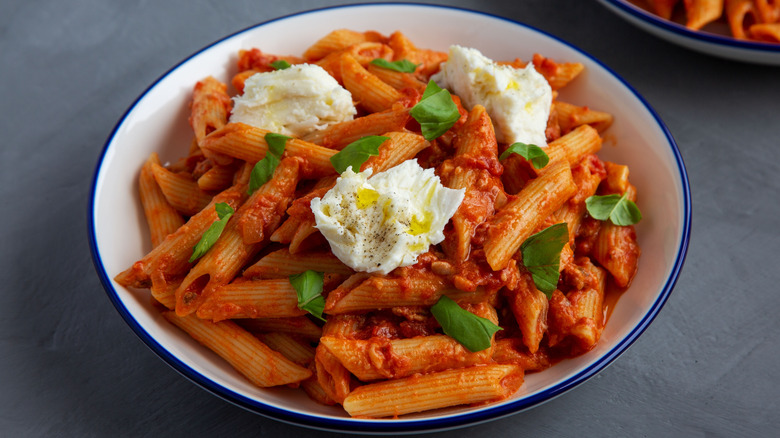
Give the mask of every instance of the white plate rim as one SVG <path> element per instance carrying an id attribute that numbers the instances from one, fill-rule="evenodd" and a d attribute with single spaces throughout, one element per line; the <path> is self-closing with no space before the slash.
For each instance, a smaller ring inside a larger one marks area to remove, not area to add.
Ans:
<path id="1" fill-rule="evenodd" d="M 317 8 L 287 15 L 262 22 L 230 34 L 200 49 L 173 66 L 148 86 L 128 108 L 113 128 L 100 153 L 93 175 L 87 212 L 88 239 L 94 265 L 101 282 L 111 302 L 136 335 L 167 364 L 194 383 L 228 402 L 255 413 L 287 423 L 321 430 L 378 434 L 428 432 L 438 431 L 473 425 L 507 416 L 532 408 L 550 400 L 577 386 L 608 366 L 618 357 L 645 331 L 668 299 L 677 281 L 684 262 L 689 244 L 692 212 L 689 181 L 683 160 L 675 141 L 668 129 L 654 110 L 639 93 L 611 69 L 581 49 L 555 36 L 531 26 L 505 17 L 465 8 L 419 3 L 400 2 L 396 3 L 365 3 Z M 238 35 L 268 24 L 293 17 L 337 9 L 361 8 L 374 6 L 436 8 L 480 15 L 514 24 L 540 34 L 570 48 L 603 68 L 630 91 L 652 116 L 664 134 L 676 163 L 681 182 L 683 206 L 681 238 L 671 270 L 656 300 L 635 328 L 609 351 L 597 359 L 593 364 L 547 390 L 512 402 L 477 411 L 444 418 L 397 420 L 393 421 L 327 418 L 286 410 L 243 396 L 220 385 L 189 367 L 154 339 L 137 321 L 121 301 L 101 260 L 96 234 L 95 203 L 102 164 L 117 132 L 139 102 L 160 82 L 183 64 L 215 45 Z"/>

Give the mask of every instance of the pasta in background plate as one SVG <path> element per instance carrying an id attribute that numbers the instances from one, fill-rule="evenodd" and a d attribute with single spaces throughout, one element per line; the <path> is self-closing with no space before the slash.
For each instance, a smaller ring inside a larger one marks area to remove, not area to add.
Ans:
<path id="1" fill-rule="evenodd" d="M 742 40 L 749 40 L 761 42 L 780 43 L 780 2 L 773 0 L 630 0 L 631 2 L 652 12 L 662 18 L 679 22 L 692 30 L 703 30 L 704 26 L 723 24 L 734 38 Z"/>

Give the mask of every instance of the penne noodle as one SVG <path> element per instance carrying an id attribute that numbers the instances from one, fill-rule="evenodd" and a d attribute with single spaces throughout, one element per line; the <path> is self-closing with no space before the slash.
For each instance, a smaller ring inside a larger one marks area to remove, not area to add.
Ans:
<path id="1" fill-rule="evenodd" d="M 371 112 L 377 112 L 389 109 L 404 96 L 401 93 L 377 77 L 367 71 L 355 58 L 348 54 L 345 54 L 340 57 L 340 62 L 341 78 L 345 88 L 352 94 L 354 100 L 362 107 Z"/>
<path id="2" fill-rule="evenodd" d="M 379 147 L 379 155 L 369 157 L 363 164 L 360 169 L 362 171 L 372 167 L 374 174 L 385 171 L 398 165 L 405 161 L 414 158 L 421 151 L 430 146 L 430 142 L 426 141 L 423 136 L 409 132 L 386 132 L 383 135 L 389 138 Z"/>
<path id="3" fill-rule="evenodd" d="M 484 245 L 485 255 L 488 263 L 493 270 L 499 270 L 504 268 L 523 242 L 537 229 L 543 219 L 555 211 L 575 193 L 577 189 L 573 181 L 570 166 L 564 161 L 555 161 L 545 167 L 540 176 L 527 184 L 514 200 L 510 201 L 488 221 L 487 239 Z"/>
<path id="4" fill-rule="evenodd" d="M 757 9 L 759 23 L 766 24 L 771 24 L 780 21 L 780 3 L 776 0 L 754 0 L 756 11 Z M 775 37 L 774 41 L 776 42 L 780 41 Z M 776 31 L 774 35 L 778 35 Z"/>
<path id="5" fill-rule="evenodd" d="M 344 29 L 340 29 L 331 32 L 327 35 L 316 42 L 303 53 L 303 58 L 309 62 L 315 61 L 323 58 L 329 54 L 346 48 L 353 45 L 368 42 L 383 42 L 385 38 L 376 32 L 360 32 Z"/>
<path id="6" fill-rule="evenodd" d="M 379 42 L 365 42 L 355 44 L 338 51 L 330 53 L 324 58 L 315 63 L 324 69 L 339 82 L 343 82 L 343 77 L 341 73 L 341 56 L 348 55 L 355 59 L 361 66 L 365 67 L 369 66 L 371 61 L 378 58 L 384 59 L 390 61 L 393 57 L 393 50 L 388 46 Z"/>
<path id="7" fill-rule="evenodd" d="M 586 213 L 586 207 L 585 202 L 588 197 L 595 195 L 600 183 L 604 180 L 608 182 L 609 171 L 605 169 L 600 160 L 594 155 L 589 155 L 578 164 L 572 168 L 572 178 L 577 188 L 577 192 L 552 215 L 553 220 L 558 223 L 564 222 L 568 224 L 569 238 L 570 245 L 574 243 L 575 238 L 578 233 L 580 225 Z M 613 168 L 613 171 L 621 171 L 617 168 Z"/>
<path id="8" fill-rule="evenodd" d="M 686 27 L 697 31 L 707 24 L 720 18 L 723 13 L 724 7 L 724 0 L 683 0 L 687 16 Z"/>
<path id="9" fill-rule="evenodd" d="M 301 219 L 291 216 L 278 227 L 271 236 L 270 239 L 273 242 L 281 243 L 285 244 L 289 244 L 292 240 L 301 223 Z"/>
<path id="10" fill-rule="evenodd" d="M 161 166 L 152 162 L 150 167 L 155 180 L 171 206 L 181 213 L 187 216 L 191 216 L 197 214 L 211 202 L 212 196 L 200 189 L 197 182 L 182 174 L 175 174 Z"/>
<path id="11" fill-rule="evenodd" d="M 584 69 L 584 65 L 580 63 L 558 63 L 539 54 L 533 55 L 533 64 L 537 71 L 543 75 L 554 91 L 564 87 L 578 76 Z"/>
<path id="12" fill-rule="evenodd" d="M 760 41 L 776 43 L 780 43 L 780 23 L 764 23 L 762 24 L 755 24 L 749 27 L 749 33 L 753 39 Z"/>
<path id="13" fill-rule="evenodd" d="M 258 72 L 267 72 L 277 70 L 271 65 L 273 62 L 282 60 L 287 62 L 291 65 L 305 63 L 304 59 L 296 56 L 288 55 L 282 56 L 265 53 L 256 47 L 249 50 L 239 50 L 237 65 L 239 72 L 251 71 Z"/>
<path id="14" fill-rule="evenodd" d="M 322 337 L 320 343 L 332 354 L 353 374 L 361 381 L 371 381 L 383 379 L 394 379 L 407 377 L 413 374 L 432 372 L 490 363 L 492 355 L 492 348 L 475 353 L 470 352 L 452 338 L 444 335 L 436 335 L 392 340 L 376 337 L 366 340 L 355 340 L 332 337 Z M 430 361 L 431 357 L 436 357 L 436 361 Z"/>
<path id="15" fill-rule="evenodd" d="M 215 165 L 198 178 L 197 181 L 198 187 L 202 190 L 207 191 L 221 191 L 232 185 L 235 174 L 237 170 L 237 166 L 233 165 L 223 166 Z"/>
<path id="16" fill-rule="evenodd" d="M 504 399 L 517 390 L 523 382 L 523 370 L 515 365 L 480 365 L 467 368 L 451 370 L 366 385 L 354 389 L 343 401 L 344 409 L 353 416 L 377 418 L 388 417 L 458 405 L 479 403 Z"/>
<path id="17" fill-rule="evenodd" d="M 349 371 L 340 363 L 336 357 L 321 344 L 316 348 L 315 357 L 315 373 L 318 383 L 329 399 L 333 400 L 337 403 L 343 403 L 345 398 L 351 391 L 351 377 Z"/>
<path id="18" fill-rule="evenodd" d="M 353 273 L 352 269 L 342 263 L 336 256 L 329 252 L 312 252 L 301 254 L 292 254 L 289 249 L 282 249 L 270 253 L 245 270 L 243 276 L 249 278 L 285 278 L 308 270 L 312 270 L 325 273 L 333 273 L 349 275 Z"/>
<path id="19" fill-rule="evenodd" d="M 214 132 L 205 138 L 201 147 L 206 150 L 224 154 L 252 163 L 259 161 L 265 157 L 268 147 L 264 137 L 269 131 L 241 123 L 228 123 L 225 127 Z M 304 159 L 304 164 L 301 168 L 302 178 L 318 178 L 336 173 L 330 161 L 330 157 L 334 155 L 337 151 L 293 138 L 286 142 L 285 156 L 299 157 Z"/>
<path id="20" fill-rule="evenodd" d="M 731 32 L 734 37 L 738 39 L 748 39 L 747 28 L 749 27 L 746 23 L 749 21 L 756 23 L 758 13 L 755 4 L 753 0 L 725 0 L 725 11 Z"/>
<path id="21" fill-rule="evenodd" d="M 151 286 L 151 278 L 153 273 L 158 274 L 163 281 L 185 273 L 191 266 L 188 260 L 201 236 L 218 217 L 214 206 L 218 203 L 226 203 L 234 209 L 245 199 L 246 184 L 240 183 L 214 197 L 209 205 L 191 218 L 186 224 L 170 235 L 149 253 L 126 270 L 116 276 L 115 281 L 124 286 L 138 288 Z"/>
<path id="22" fill-rule="evenodd" d="M 637 241 L 634 226 L 618 226 L 606 221 L 601 224 L 593 250 L 593 258 L 608 270 L 619 287 L 627 287 L 633 278 L 638 267 L 638 260 L 641 252 Z"/>
<path id="23" fill-rule="evenodd" d="M 458 133 L 453 143 L 456 148 L 455 156 L 438 167 L 444 186 L 454 189 L 465 189 L 464 199 L 451 220 L 453 227 L 453 238 L 448 240 L 453 244 L 444 244 L 444 250 L 455 262 L 464 262 L 471 252 L 471 241 L 478 227 L 494 214 L 496 198 L 503 190 L 500 178 L 500 166 L 497 155 L 497 143 L 492 123 L 484 107 L 476 104 L 470 113 L 467 122 L 458 129 Z"/>
<path id="24" fill-rule="evenodd" d="M 529 274 L 520 275 L 519 287 L 515 290 L 507 290 L 505 293 L 508 303 L 522 334 L 522 341 L 532 355 L 538 351 L 543 338 L 547 330 L 547 322 L 548 300 L 546 295 L 538 290 L 531 279 Z"/>
<path id="25" fill-rule="evenodd" d="M 279 318 L 301 316 L 307 313 L 298 308 L 298 300 L 296 292 L 290 283 L 289 279 L 277 279 L 246 281 L 237 281 L 220 287 L 207 297 L 197 309 L 197 317 L 204 319 L 209 319 L 215 322 L 227 319 L 248 318 Z"/>
<path id="26" fill-rule="evenodd" d="M 426 87 L 426 83 L 416 78 L 412 73 L 400 72 L 385 68 L 372 64 L 371 64 L 366 67 L 367 71 L 394 88 L 399 91 L 410 88 L 422 94 Z"/>
<path id="27" fill-rule="evenodd" d="M 387 43 L 394 50 L 394 61 L 406 59 L 418 65 L 415 73 L 424 78 L 427 84 L 427 78 L 438 71 L 441 63 L 447 60 L 447 53 L 424 49 L 418 49 L 402 32 L 398 31 L 391 34 Z"/>
<path id="28" fill-rule="evenodd" d="M 260 71 L 254 70 L 246 70 L 238 73 L 233 76 L 231 80 L 231 84 L 236 90 L 238 94 L 243 94 L 245 83 L 247 79 L 257 73 L 260 73 Z"/>
<path id="29" fill-rule="evenodd" d="M 271 349 L 256 338 L 230 321 L 215 323 L 199 319 L 191 315 L 182 317 L 171 311 L 163 313 L 164 318 L 186 332 L 194 339 L 213 351 L 228 362 L 238 371 L 256 385 L 260 387 L 267 387 L 299 383 L 312 375 L 311 371 L 298 365 Z"/>
<path id="30" fill-rule="evenodd" d="M 589 125 L 580 125 L 565 135 L 555 140 L 549 144 L 545 150 L 550 159 L 548 166 L 558 160 L 565 160 L 570 166 L 574 166 L 586 156 L 597 152 L 601 149 L 602 141 L 597 130 Z M 540 169 L 532 169 L 537 175 L 544 171 L 547 167 Z"/>
<path id="31" fill-rule="evenodd" d="M 151 295 L 154 300 L 162 305 L 169 310 L 174 310 L 176 301 L 175 296 L 175 292 L 181 282 L 181 279 L 173 279 L 167 282 L 159 273 L 155 273 L 152 279 L 152 283 L 150 289 Z"/>
<path id="32" fill-rule="evenodd" d="M 175 208 L 171 206 L 167 199 L 154 178 L 152 166 L 160 164 L 158 155 L 154 152 L 142 167 L 139 179 L 139 189 L 141 202 L 150 232 L 152 246 L 155 247 L 161 243 L 168 235 L 174 232 L 182 226 L 184 222 L 181 216 Z"/>
<path id="33" fill-rule="evenodd" d="M 524 348 L 522 340 L 517 338 L 504 338 L 496 341 L 493 355 L 493 359 L 496 363 L 503 364 L 510 364 L 519 366 L 525 371 L 541 371 L 551 366 L 550 358 L 544 350 L 540 350 L 535 353 L 530 353 Z"/>
<path id="34" fill-rule="evenodd" d="M 349 144 L 363 137 L 373 135 L 381 135 L 387 132 L 403 130 L 410 117 L 408 109 L 401 106 L 394 107 L 385 111 L 370 114 L 364 117 L 331 125 L 323 130 L 317 130 L 303 137 L 303 140 L 333 149 L 340 150 Z"/>
<path id="35" fill-rule="evenodd" d="M 212 131 L 220 129 L 226 124 L 231 108 L 232 101 L 227 93 L 227 89 L 226 85 L 210 76 L 196 83 L 193 91 L 193 95 L 191 105 L 191 115 L 189 120 L 196 138 L 198 144 Z"/>
<path id="36" fill-rule="evenodd" d="M 591 109 L 588 107 L 581 107 L 569 103 L 558 101 L 552 102 L 557 116 L 556 118 L 562 132 L 564 134 L 581 125 L 588 124 L 595 128 L 600 133 L 606 130 L 613 123 L 613 116 L 608 113 Z"/>
<path id="37" fill-rule="evenodd" d="M 463 291 L 456 289 L 446 280 L 432 273 L 416 272 L 404 278 L 391 278 L 379 276 L 366 276 L 360 273 L 354 275 L 343 284 L 329 294 L 326 300 L 325 312 L 329 314 L 349 313 L 405 306 L 430 306 L 436 303 L 442 295 L 446 295 L 454 300 L 473 303 L 487 300 L 489 293 L 483 289 L 476 293 Z"/>
<path id="38" fill-rule="evenodd" d="M 298 178 L 299 159 L 285 157 L 278 166 L 271 180 L 254 192 L 229 220 L 222 233 L 211 248 L 198 261 L 185 278 L 176 293 L 177 302 L 176 311 L 178 315 L 184 316 L 195 312 L 198 308 L 214 290 L 232 281 L 243 265 L 260 250 L 265 242 L 252 239 L 247 243 L 248 228 L 254 229 L 262 237 L 270 234 L 280 221 L 280 215 L 266 216 L 263 212 L 272 211 L 283 212 L 291 201 Z"/>
<path id="39" fill-rule="evenodd" d="M 322 329 L 306 317 L 302 316 L 297 317 L 244 319 L 235 321 L 245 329 L 255 335 L 273 332 L 286 334 L 301 338 L 310 341 L 316 341 L 321 337 Z"/>
<path id="40" fill-rule="evenodd" d="M 302 342 L 296 338 L 288 334 L 274 332 L 269 333 L 263 333 L 256 336 L 265 344 L 273 350 L 281 353 L 284 357 L 297 364 L 305 367 L 314 362 L 315 352 L 315 348 L 305 342 Z"/>

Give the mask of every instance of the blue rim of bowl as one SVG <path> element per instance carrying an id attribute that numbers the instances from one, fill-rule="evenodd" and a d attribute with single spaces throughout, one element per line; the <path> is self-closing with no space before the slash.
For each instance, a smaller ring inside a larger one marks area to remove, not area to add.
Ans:
<path id="1" fill-rule="evenodd" d="M 162 75 L 143 92 L 130 106 L 112 130 L 100 154 L 93 177 L 87 215 L 89 244 L 93 262 L 102 284 L 115 308 L 138 337 L 170 366 L 194 383 L 223 399 L 249 411 L 286 423 L 322 430 L 348 432 L 379 433 L 430 432 L 468 426 L 500 418 L 529 409 L 552 399 L 577 386 L 608 366 L 640 336 L 654 319 L 669 297 L 676 283 L 687 253 L 691 223 L 691 203 L 689 183 L 683 159 L 671 134 L 658 115 L 641 95 L 611 69 L 579 48 L 548 33 L 522 23 L 503 17 L 470 9 L 420 3 L 360 3 L 308 10 L 272 19 L 238 31 L 208 45 L 178 63 Z M 652 116 L 663 132 L 676 161 L 683 192 L 683 222 L 682 237 L 673 266 L 659 296 L 636 327 L 611 350 L 597 359 L 595 363 L 549 389 L 525 398 L 474 412 L 433 419 L 385 420 L 367 421 L 363 420 L 330 418 L 298 413 L 266 404 L 260 401 L 248 398 L 222 386 L 191 368 L 168 351 L 151 336 L 135 319 L 121 301 L 102 263 L 97 244 L 94 213 L 97 184 L 106 154 L 119 128 L 140 101 L 162 80 L 186 62 L 213 46 L 237 35 L 280 20 L 335 9 L 349 9 L 375 6 L 436 8 L 480 15 L 514 24 L 546 36 L 572 49 L 602 67 L 634 94 Z"/>
<path id="2" fill-rule="evenodd" d="M 692 30 L 682 25 L 662 18 L 624 0 L 601 0 L 601 1 L 619 9 L 624 12 L 636 18 L 682 37 L 699 41 L 706 43 L 767 53 L 774 53 L 780 55 L 780 44 L 740 40 L 730 36 L 725 36 L 709 32 Z"/>

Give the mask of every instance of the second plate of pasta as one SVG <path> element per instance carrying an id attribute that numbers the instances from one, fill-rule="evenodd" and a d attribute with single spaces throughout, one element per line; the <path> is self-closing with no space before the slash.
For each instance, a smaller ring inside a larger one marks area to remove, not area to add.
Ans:
<path id="1" fill-rule="evenodd" d="M 166 362 L 202 387 L 248 410 L 303 426 L 342 431 L 399 432 L 442 430 L 481 422 L 529 409 L 582 383 L 617 358 L 649 325 L 670 295 L 685 256 L 689 234 L 690 197 L 684 165 L 670 133 L 642 97 L 608 68 L 573 46 L 525 25 L 499 17 L 447 7 L 399 4 L 346 6 L 307 12 L 253 26 L 212 44 L 171 69 L 142 94 L 116 126 L 101 155 L 95 175 L 89 221 L 92 256 L 110 300 L 137 335 Z M 458 81 L 477 70 L 509 75 L 503 95 L 528 84 L 518 110 L 540 114 L 520 127 L 501 120 L 514 104 L 485 96 L 468 96 Z M 406 240 L 381 239 L 383 246 L 363 235 L 338 246 L 343 233 L 387 233 L 392 221 Z M 291 99 L 317 111 L 317 119 L 286 117 Z M 554 273 L 543 268 L 550 239 L 558 239 Z M 642 210 L 632 220 L 616 218 L 615 202 Z M 286 89 L 296 94 L 269 105 L 268 90 Z M 262 100 L 265 110 L 259 116 L 250 109 Z"/>

